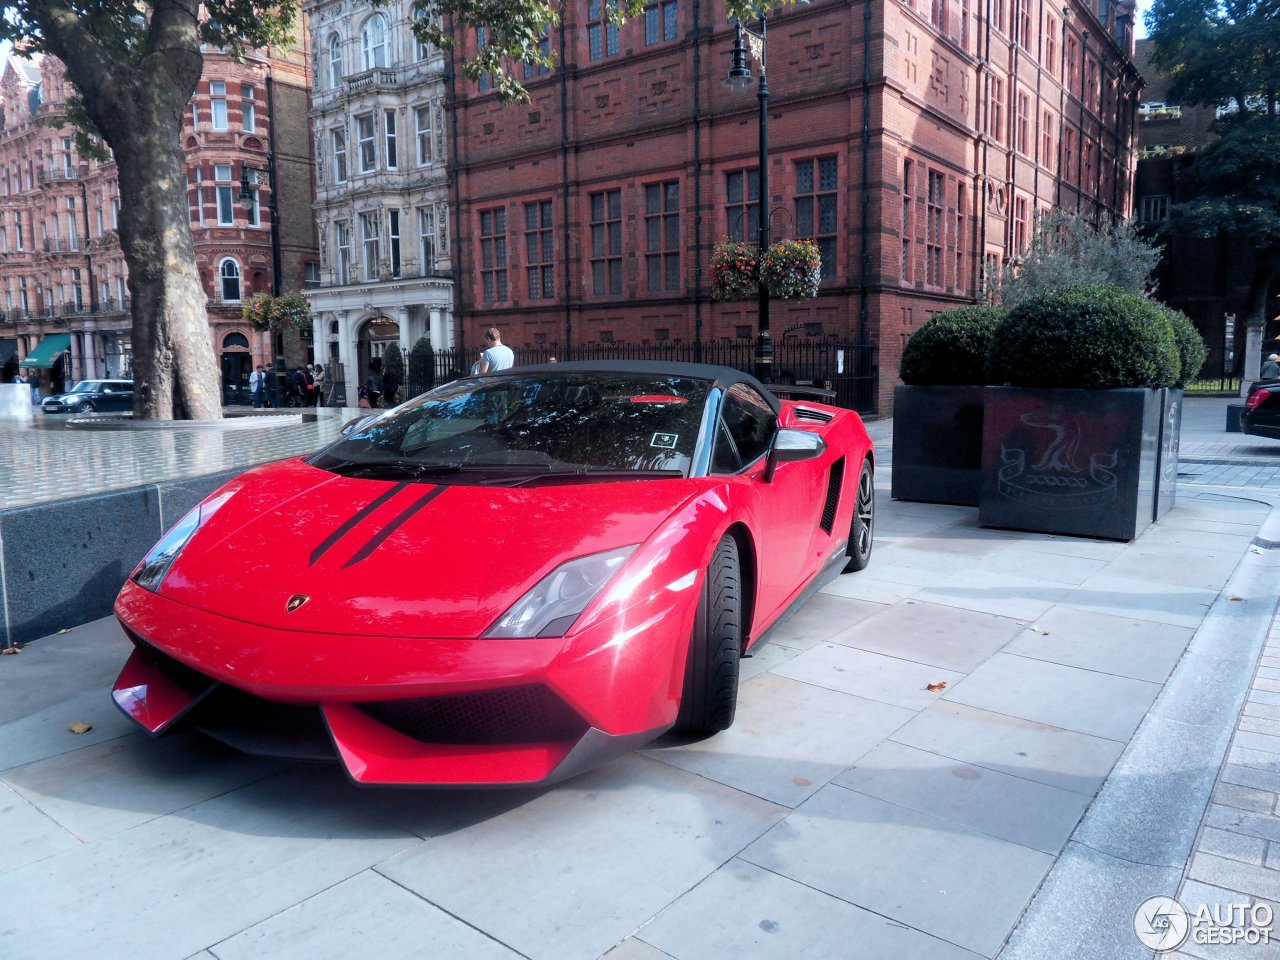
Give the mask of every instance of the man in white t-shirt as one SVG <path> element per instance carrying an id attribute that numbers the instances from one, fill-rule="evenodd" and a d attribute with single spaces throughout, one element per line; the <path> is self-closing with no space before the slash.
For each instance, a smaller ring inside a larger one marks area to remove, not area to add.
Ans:
<path id="1" fill-rule="evenodd" d="M 482 352 L 478 366 L 477 372 L 482 374 L 506 369 L 514 366 L 514 354 L 512 350 L 501 342 L 500 331 L 495 327 L 490 327 L 485 334 L 487 348 Z"/>

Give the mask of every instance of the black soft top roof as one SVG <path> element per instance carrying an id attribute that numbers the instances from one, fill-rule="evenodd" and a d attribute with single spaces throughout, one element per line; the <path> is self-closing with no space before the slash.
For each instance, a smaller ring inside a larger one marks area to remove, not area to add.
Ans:
<path id="1" fill-rule="evenodd" d="M 480 376 L 498 376 L 523 375 L 531 373 L 554 374 L 575 372 L 626 373 L 673 376 L 714 381 L 714 385 L 727 389 L 737 383 L 742 383 L 752 388 L 764 397 L 776 413 L 781 409 L 781 404 L 769 389 L 753 376 L 731 367 L 707 364 L 642 360 L 587 360 L 583 361 L 567 361 L 519 366 Z"/>

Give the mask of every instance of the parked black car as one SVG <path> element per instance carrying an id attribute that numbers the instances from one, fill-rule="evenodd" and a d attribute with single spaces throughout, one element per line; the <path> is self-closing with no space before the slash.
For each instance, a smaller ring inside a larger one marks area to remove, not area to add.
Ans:
<path id="1" fill-rule="evenodd" d="M 1280 380 L 1258 381 L 1252 387 L 1243 409 L 1240 414 L 1240 426 L 1242 433 L 1246 434 L 1276 439 L 1280 439 Z"/>
<path id="2" fill-rule="evenodd" d="M 97 411 L 132 411 L 134 383 L 128 380 L 103 380 L 82 380 L 69 392 L 47 397 L 41 405 L 45 414 L 72 413 L 89 413 Z"/>

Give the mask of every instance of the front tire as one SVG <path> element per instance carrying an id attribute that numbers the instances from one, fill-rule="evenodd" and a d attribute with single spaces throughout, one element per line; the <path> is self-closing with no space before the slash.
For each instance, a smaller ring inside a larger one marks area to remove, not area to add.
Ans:
<path id="1" fill-rule="evenodd" d="M 737 541 L 727 534 L 718 544 L 705 576 L 690 644 L 680 707 L 674 730 L 689 734 L 711 734 L 728 728 L 733 722 L 736 706 L 742 633 L 742 603 L 741 568 Z"/>
<path id="2" fill-rule="evenodd" d="M 76 412 L 82 414 L 95 412 L 95 408 L 93 403 L 89 401 L 84 401 L 76 408 Z"/>
<path id="3" fill-rule="evenodd" d="M 861 571 L 868 566 L 872 551 L 874 527 L 874 474 L 871 462 L 868 458 L 864 461 L 858 482 L 854 514 L 852 521 L 847 551 L 848 561 L 843 569 L 845 573 Z"/>

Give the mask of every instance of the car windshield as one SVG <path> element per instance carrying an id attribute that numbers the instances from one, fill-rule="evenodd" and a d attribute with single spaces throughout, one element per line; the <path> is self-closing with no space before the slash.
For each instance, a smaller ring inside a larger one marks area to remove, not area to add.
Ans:
<path id="1" fill-rule="evenodd" d="M 69 392 L 74 393 L 83 393 L 98 392 L 100 389 L 100 383 L 96 381 L 81 381 Z"/>
<path id="2" fill-rule="evenodd" d="M 360 427 L 310 459 L 311 465 L 345 475 L 428 480 L 432 482 L 512 484 L 688 476 L 711 384 L 710 380 L 643 373 L 568 371 L 463 380 L 447 384 Z"/>

